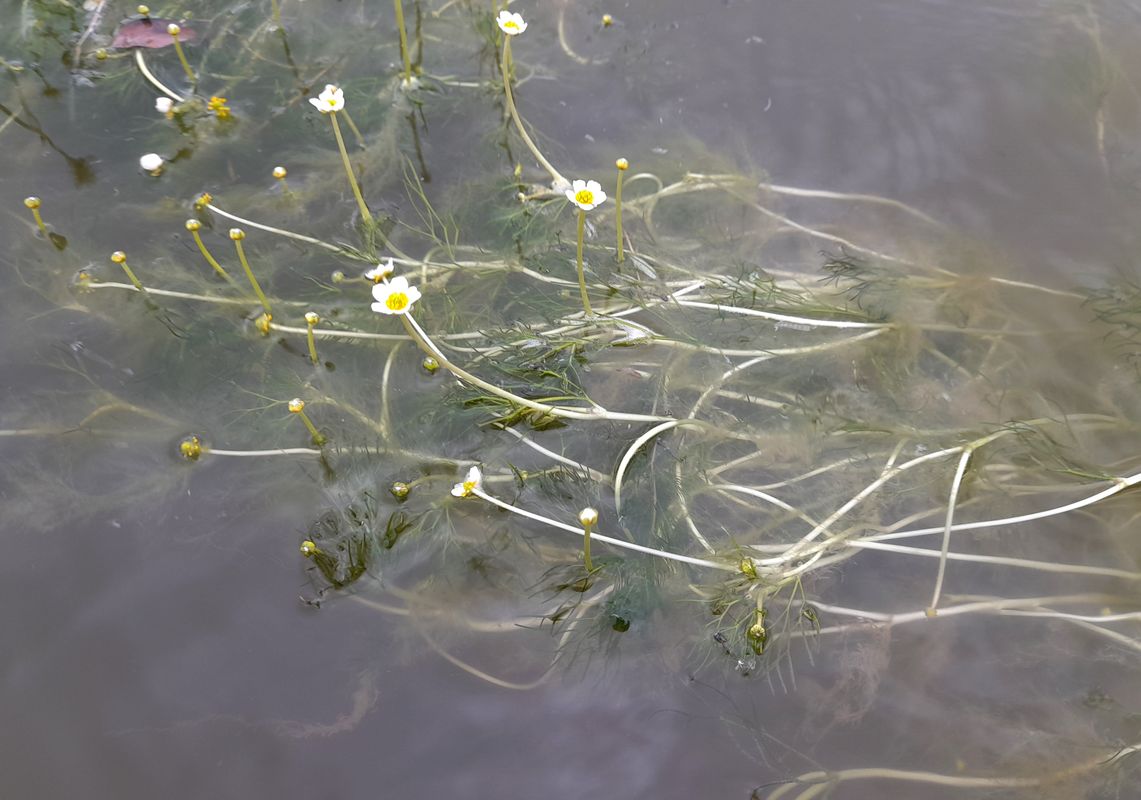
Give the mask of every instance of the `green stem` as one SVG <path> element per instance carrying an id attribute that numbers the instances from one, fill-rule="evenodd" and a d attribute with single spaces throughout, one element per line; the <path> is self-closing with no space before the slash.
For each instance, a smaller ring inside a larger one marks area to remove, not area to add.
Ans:
<path id="1" fill-rule="evenodd" d="M 589 317 L 594 316 L 587 291 L 584 272 L 583 253 L 586 212 L 580 209 L 579 211 L 577 231 L 577 273 L 581 297 L 585 313 Z"/>
<path id="2" fill-rule="evenodd" d="M 321 434 L 303 409 L 297 413 L 310 433 L 312 442 L 318 446 L 324 445 L 327 440 L 325 436 Z"/>
<path id="3" fill-rule="evenodd" d="M 278 28 L 281 28 L 281 13 L 279 0 L 271 0 L 272 12 L 274 21 Z"/>
<path id="4" fill-rule="evenodd" d="M 548 172 L 556 183 L 568 183 L 564 177 L 559 173 L 541 153 L 527 132 L 520 117 L 515 104 L 511 87 L 511 71 L 510 36 L 505 34 L 503 46 L 502 68 L 506 105 L 520 135 L 524 142 L 538 161 Z"/>
<path id="5" fill-rule="evenodd" d="M 352 169 L 337 118 L 337 111 L 329 112 L 333 129 L 349 182 L 358 205 L 363 219 L 369 226 L 373 226 L 373 218 L 365 202 Z"/>
<path id="6" fill-rule="evenodd" d="M 207 263 L 224 279 L 228 282 L 233 283 L 233 280 L 226 271 L 207 249 L 197 230 L 192 230 L 192 235 L 199 249 Z"/>
<path id="7" fill-rule="evenodd" d="M 186 57 L 177 34 L 172 36 L 175 50 L 183 68 L 190 82 L 193 89 L 196 89 L 197 78 Z"/>
<path id="8" fill-rule="evenodd" d="M 239 260 L 252 287 L 267 315 L 272 317 L 271 309 L 267 298 L 256 279 L 245 255 L 241 240 L 233 239 Z"/>
<path id="9" fill-rule="evenodd" d="M 139 279 L 124 259 L 120 264 L 132 285 L 141 293 L 145 295 L 148 293 Z"/>
<path id="10" fill-rule="evenodd" d="M 404 79 L 405 83 L 411 83 L 412 73 L 411 59 L 409 51 L 403 11 L 402 4 L 402 0 L 394 0 L 395 13 L 400 41 L 400 46 L 404 67 Z"/>
<path id="11" fill-rule="evenodd" d="M 49 239 L 49 233 L 38 208 L 34 207 L 30 209 L 39 230 L 45 239 Z"/>
<path id="12" fill-rule="evenodd" d="M 615 197 L 616 211 L 617 254 L 617 260 L 620 264 L 625 261 L 622 220 L 622 202 L 623 170 L 619 168 L 618 172 Z"/>
<path id="13" fill-rule="evenodd" d="M 315 344 L 315 338 L 312 324 L 311 326 L 309 324 L 307 332 L 307 340 L 310 357 L 313 364 L 316 365 L 320 363 Z"/>

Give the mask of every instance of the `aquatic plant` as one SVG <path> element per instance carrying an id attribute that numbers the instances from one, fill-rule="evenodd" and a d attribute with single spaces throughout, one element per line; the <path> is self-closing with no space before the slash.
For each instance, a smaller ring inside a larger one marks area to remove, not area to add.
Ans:
<path id="1" fill-rule="evenodd" d="M 533 71 L 513 50 L 541 31 L 513 11 L 448 5 L 449 21 L 500 70 L 493 80 L 457 78 L 460 58 L 414 68 L 400 0 L 395 1 L 401 71 L 389 76 L 373 60 L 321 65 L 293 58 L 278 5 L 250 31 L 231 34 L 260 57 L 233 78 L 203 59 L 196 74 L 180 45 L 189 29 L 168 26 L 190 93 L 168 90 L 134 44 L 136 70 L 158 91 L 155 144 L 142 170 L 174 178 L 183 146 L 207 160 L 229 147 L 221 120 L 245 126 L 247 141 L 329 118 L 338 151 L 270 149 L 256 179 L 224 179 L 203 193 L 148 212 L 156 223 L 125 247 L 143 246 L 161 225 L 183 226 L 212 272 L 146 256 L 145 287 L 120 250 L 112 256 L 126 283 L 70 253 L 57 302 L 131 326 L 161 321 L 184 356 L 167 397 L 120 397 L 109 387 L 68 426 L 29 424 L 5 433 L 57 437 L 64 428 L 110 432 L 109 414 L 145 421 L 193 470 L 223 458 L 301 460 L 314 470 L 284 482 L 311 481 L 326 497 L 295 542 L 320 600 L 345 596 L 412 620 L 480 632 L 496 626 L 476 589 L 449 603 L 438 585 L 501 571 L 525 617 L 557 631 L 555 651 L 534 682 L 493 676 L 429 641 L 457 667 L 508 689 L 537 686 L 577 648 L 610 646 L 622 636 L 682 631 L 698 662 L 791 682 L 799 659 L 826 658 L 842 640 L 965 618 L 1075 627 L 1137 658 L 1137 564 L 1062 560 L 1053 523 L 1081 512 L 1093 537 L 1120 548 L 1136 512 L 1131 489 L 1141 482 L 1134 384 L 1119 377 L 1058 370 L 1066 391 L 1024 372 L 1044 339 L 1081 353 L 1135 345 L 1137 293 L 1131 285 L 1083 291 L 974 272 L 954 255 L 945 227 L 924 212 L 886 198 L 775 185 L 764 175 L 729 170 L 681 172 L 638 151 L 636 174 L 611 144 L 594 141 L 577 175 L 615 163 L 614 205 L 598 181 L 568 180 L 516 101 Z M 507 155 L 483 173 L 437 192 L 429 183 L 420 133 L 426 112 L 465 103 L 487 115 L 485 136 Z M 874 770 L 808 771 L 765 796 L 807 799 L 843 783 L 872 777 L 990 791 L 1049 780 Z M 781 204 L 787 199 L 854 208 L 889 226 L 812 225 Z M 250 290 L 239 288 L 205 242 L 227 230 Z M 210 413 L 189 415 L 181 399 L 208 384 L 219 388 Z M 1081 331 L 1057 331 L 1050 317 L 1064 313 L 1093 317 Z M 138 322 L 128 316 L 135 295 L 155 305 Z M 27 198 L 37 232 L 48 237 L 38 198 Z M 878 580 L 890 586 L 873 600 L 853 587 Z M 1097 755 L 1106 766 L 1137 750 L 1131 745 Z M 166 338 L 139 358 L 165 364 Z M 921 243 L 939 256 L 913 257 L 899 241 Z M 1095 772 L 1095 761 L 1077 759 L 1061 773 Z M 263 76 L 280 74 L 284 88 L 265 95 Z M 492 82 L 502 81 L 502 110 L 486 98 Z M 360 129 L 347 117 L 344 85 L 349 87 Z M 355 168 L 337 114 L 357 143 Z M 575 254 L 569 250 L 567 208 L 575 219 Z M 129 67 L 107 80 L 142 82 Z M 220 93 L 197 97 L 198 83 Z"/>

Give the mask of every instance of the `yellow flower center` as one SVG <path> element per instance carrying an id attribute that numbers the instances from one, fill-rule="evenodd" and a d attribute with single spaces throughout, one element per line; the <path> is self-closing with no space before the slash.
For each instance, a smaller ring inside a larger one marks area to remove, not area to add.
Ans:
<path id="1" fill-rule="evenodd" d="M 407 308 L 409 304 L 409 299 L 406 293 L 400 292 L 394 292 L 389 294 L 385 302 L 386 307 L 391 311 L 398 312 Z"/>
<path id="2" fill-rule="evenodd" d="M 330 96 L 326 99 L 326 103 L 331 107 L 336 106 L 337 100 L 335 96 Z"/>
<path id="3" fill-rule="evenodd" d="M 507 29 L 516 30 L 520 27 L 515 20 L 508 20 L 503 23 L 503 27 Z"/>
<path id="4" fill-rule="evenodd" d="M 575 198 L 576 202 L 581 205 L 593 205 L 593 193 L 589 190 L 583 189 L 576 193 Z"/>
<path id="5" fill-rule="evenodd" d="M 465 495 L 469 495 L 473 492 L 477 485 L 475 481 L 464 481 L 462 485 Z"/>

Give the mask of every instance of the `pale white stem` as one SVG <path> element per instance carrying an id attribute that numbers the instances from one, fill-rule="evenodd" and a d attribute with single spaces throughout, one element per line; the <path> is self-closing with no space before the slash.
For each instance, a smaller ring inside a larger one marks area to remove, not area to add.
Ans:
<path id="1" fill-rule="evenodd" d="M 714 561 L 692 557 L 660 550 L 606 536 L 593 531 L 591 535 L 592 541 L 603 542 L 613 546 L 688 564 L 731 572 L 736 571 L 735 567 Z M 558 521 L 503 502 L 479 489 L 474 489 L 473 494 L 505 510 L 562 530 L 582 536 L 584 532 L 581 526 L 575 526 Z"/>
<path id="2" fill-rule="evenodd" d="M 944 580 L 950 545 L 951 530 L 960 486 L 974 448 L 968 447 L 961 454 L 951 486 L 944 526 L 944 532 L 937 576 L 929 609 L 930 613 L 935 614 L 937 608 Z"/>

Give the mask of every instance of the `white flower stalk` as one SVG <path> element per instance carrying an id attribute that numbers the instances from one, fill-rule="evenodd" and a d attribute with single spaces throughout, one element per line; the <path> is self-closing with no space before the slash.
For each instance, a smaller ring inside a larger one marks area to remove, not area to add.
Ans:
<path id="1" fill-rule="evenodd" d="M 393 274 L 395 268 L 392 260 L 390 257 L 387 262 L 383 264 L 378 264 L 364 273 L 363 277 L 367 280 L 373 283 L 378 284 L 384 281 Z"/>
<path id="2" fill-rule="evenodd" d="M 164 161 L 163 157 L 156 153 L 148 153 L 141 157 L 139 161 L 140 167 L 145 171 L 152 175 L 158 175 L 162 170 L 164 165 Z"/>
<path id="3" fill-rule="evenodd" d="M 505 9 L 500 11 L 496 21 L 500 29 L 506 34 L 510 36 L 515 36 L 524 32 L 527 28 L 527 24 L 519 13 L 514 13 Z"/>
<path id="4" fill-rule="evenodd" d="M 566 190 L 565 194 L 568 199 L 583 211 L 591 211 L 607 199 L 607 195 L 603 192 L 599 183 L 593 180 L 585 181 L 580 179 L 573 181 L 571 188 Z"/>
<path id="5" fill-rule="evenodd" d="M 160 97 L 155 99 L 155 110 L 161 114 L 165 115 L 170 114 L 173 108 L 173 100 L 167 97 Z"/>
<path id="6" fill-rule="evenodd" d="M 323 114 L 326 114 L 342 110 L 345 105 L 343 90 L 332 84 L 327 84 L 324 89 L 317 98 L 310 98 L 309 102 Z"/>
<path id="7" fill-rule="evenodd" d="M 469 497 L 476 491 L 482 489 L 482 473 L 478 467 L 474 466 L 469 469 L 464 481 L 454 485 L 451 491 L 452 496 L 463 498 Z"/>
<path id="8" fill-rule="evenodd" d="M 410 286 L 406 278 L 399 276 L 386 283 L 376 284 L 373 289 L 374 302 L 371 307 L 376 312 L 389 315 L 406 315 L 410 310 L 412 305 L 421 298 L 421 292 L 415 287 Z"/>

